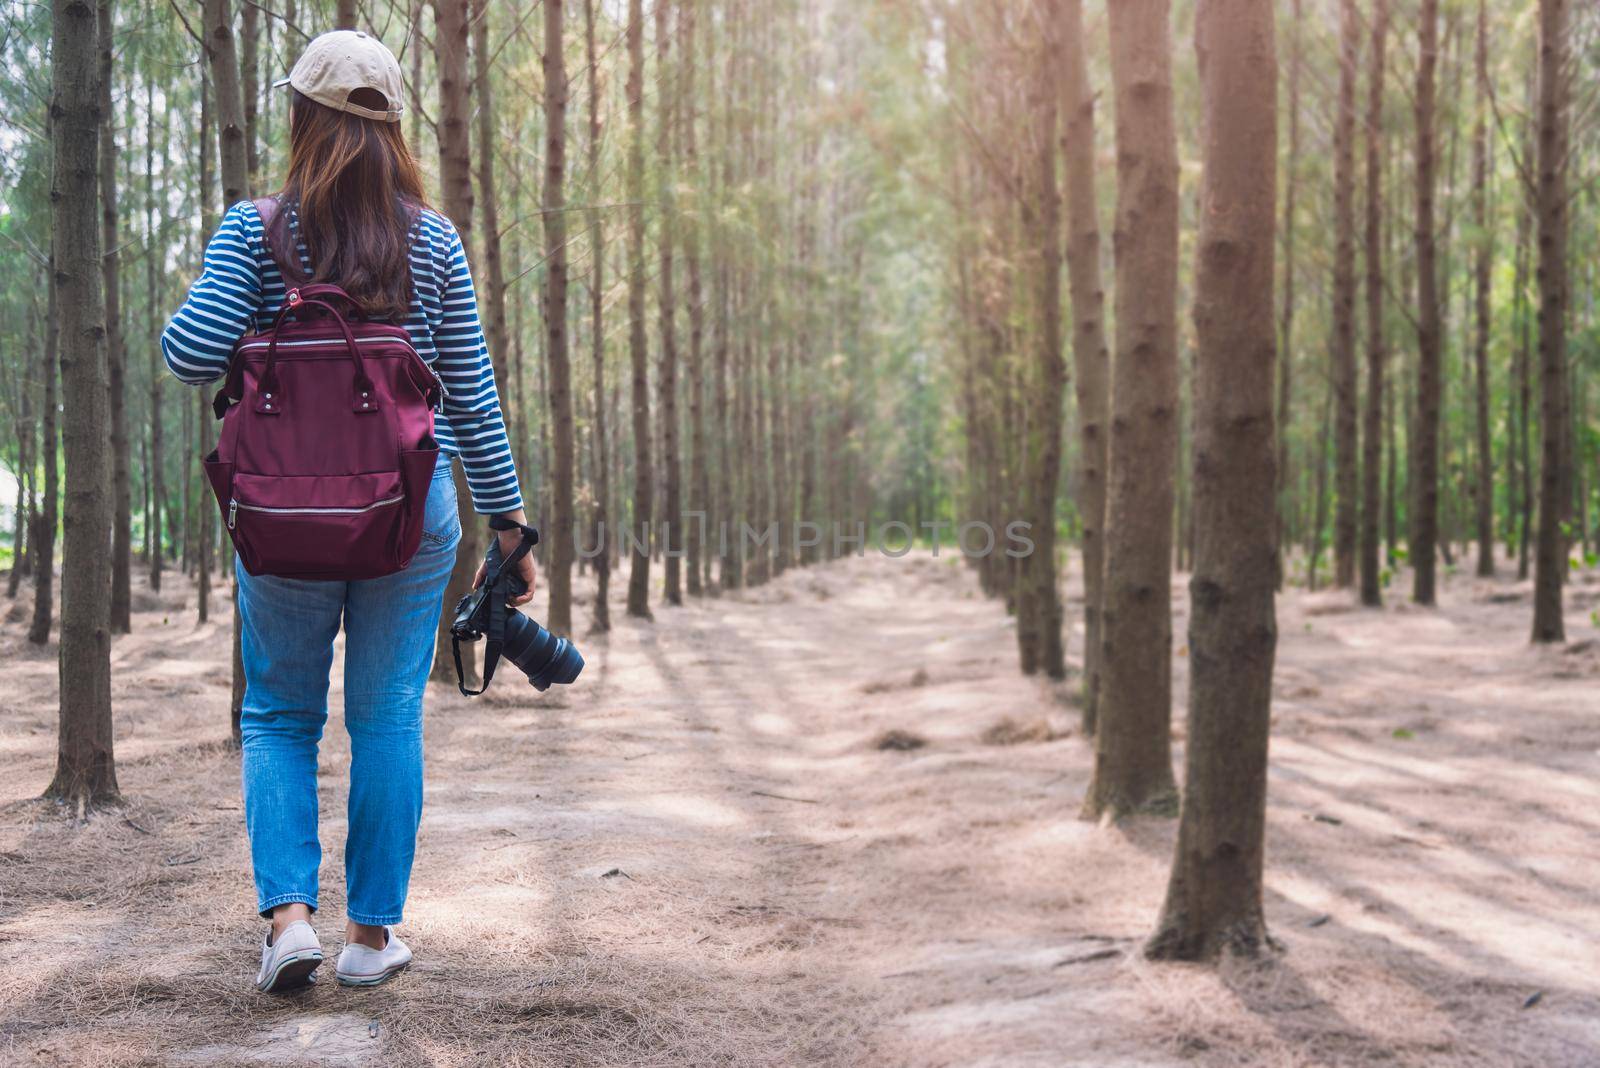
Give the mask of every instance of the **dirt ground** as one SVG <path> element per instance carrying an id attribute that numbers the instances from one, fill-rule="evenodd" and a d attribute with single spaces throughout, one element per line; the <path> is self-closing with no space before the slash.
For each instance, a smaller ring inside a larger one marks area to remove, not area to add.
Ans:
<path id="1" fill-rule="evenodd" d="M 1574 578 L 1567 649 L 1529 647 L 1529 585 L 1450 577 L 1439 610 L 1358 611 L 1344 594 L 1290 592 L 1281 601 L 1268 853 L 1268 920 L 1287 951 L 1269 962 L 1210 968 L 1149 964 L 1137 953 L 1161 902 L 1174 822 L 1103 826 L 1076 818 L 1092 758 L 1076 729 L 1073 689 L 1019 677 L 1007 618 L 949 555 L 854 559 L 784 576 L 764 589 L 670 609 L 582 644 L 589 666 L 577 687 L 542 697 L 507 675 L 475 702 L 439 686 L 428 709 L 427 805 L 404 934 L 418 956 L 413 969 L 382 989 L 349 992 L 330 982 L 286 999 L 254 992 L 258 938 L 239 800 L 237 755 L 226 746 L 228 618 L 197 629 L 188 588 L 139 594 L 134 634 L 115 642 L 118 771 L 127 806 L 79 824 L 35 799 L 49 779 L 56 726 L 56 652 L 27 645 L 17 604 L 0 632 L 0 1063 L 32 1065 L 1067 1065 L 1120 1068 L 1184 1065 L 1590 1066 L 1600 1064 L 1600 893 L 1594 877 L 1600 833 L 1600 578 Z M 323 901 L 317 924 L 330 957 L 341 944 L 346 737 L 339 724 L 338 667 L 323 757 Z M 1186 595 L 1174 584 L 1181 711 Z"/>

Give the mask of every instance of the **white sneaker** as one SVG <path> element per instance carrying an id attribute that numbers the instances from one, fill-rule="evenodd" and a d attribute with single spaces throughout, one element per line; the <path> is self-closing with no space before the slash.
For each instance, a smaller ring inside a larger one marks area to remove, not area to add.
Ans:
<path id="1" fill-rule="evenodd" d="M 357 943 L 346 944 L 336 964 L 336 979 L 340 984 L 348 986 L 373 986 L 383 983 L 404 969 L 412 960 L 412 953 L 405 943 L 395 935 L 390 927 L 384 926 L 386 944 L 380 951 Z"/>
<path id="2" fill-rule="evenodd" d="M 259 990 L 270 993 L 279 993 L 302 988 L 315 982 L 314 973 L 324 959 L 320 944 L 312 927 L 306 921 L 294 921 L 274 941 L 270 928 L 264 940 L 261 965 L 256 978 L 256 985 Z"/>

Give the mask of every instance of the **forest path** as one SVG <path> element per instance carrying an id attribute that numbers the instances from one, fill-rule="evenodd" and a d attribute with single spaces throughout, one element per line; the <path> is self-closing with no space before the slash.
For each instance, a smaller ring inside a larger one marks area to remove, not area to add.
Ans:
<path id="1" fill-rule="evenodd" d="M 439 686 L 429 707 L 427 804 L 404 934 L 419 956 L 410 974 L 371 992 L 324 986 L 284 1000 L 251 991 L 257 943 L 234 755 L 225 746 L 227 620 L 196 629 L 180 583 L 160 600 L 141 592 L 134 634 L 115 643 L 119 777 L 129 806 L 74 827 L 33 800 L 49 779 L 55 727 L 55 650 L 33 651 L 13 617 L 0 635 L 0 1064 L 658 1064 L 1419 1065 L 1593 1065 L 1600 1057 L 1595 831 L 1600 830 L 1600 644 L 1529 648 L 1527 585 L 1451 578 L 1442 610 L 1354 611 L 1345 595 L 1291 593 L 1282 600 L 1268 862 L 1268 921 L 1290 952 L 1265 966 L 1153 967 L 1135 953 L 1159 906 L 1174 828 L 1170 820 L 1107 828 L 1075 819 L 1091 763 L 1065 686 L 1018 677 L 1009 621 L 950 556 L 852 559 L 788 574 L 764 588 L 673 609 L 582 643 L 589 667 L 576 688 L 540 697 L 504 674 L 489 697 L 468 701 Z M 343 773 L 348 763 L 336 673 L 323 757 L 322 934 L 331 956 L 342 928 Z M 1580 578 L 1568 596 L 1574 637 L 1586 637 L 1600 586 Z M 1180 709 L 1185 601 L 1181 581 L 1174 584 Z"/>

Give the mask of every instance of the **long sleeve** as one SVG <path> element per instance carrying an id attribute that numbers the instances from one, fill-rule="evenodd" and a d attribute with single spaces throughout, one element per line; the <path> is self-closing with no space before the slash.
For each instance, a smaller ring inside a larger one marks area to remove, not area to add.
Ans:
<path id="1" fill-rule="evenodd" d="M 515 465 L 496 388 L 493 370 L 478 312 L 473 281 L 459 235 L 452 225 L 446 232 L 447 250 L 442 275 L 446 279 L 441 297 L 442 313 L 432 335 L 437 354 L 434 366 L 448 391 L 443 410 L 455 447 L 461 457 L 476 512 L 490 515 L 522 507 Z"/>
<path id="2" fill-rule="evenodd" d="M 183 305 L 174 314 L 161 335 L 161 346 L 166 364 L 173 375 L 187 384 L 198 385 L 224 376 L 235 344 L 252 326 L 262 299 L 262 280 L 257 259 L 252 249 L 262 240 L 259 218 L 247 201 L 229 208 L 206 250 L 202 273 L 192 286 Z"/>

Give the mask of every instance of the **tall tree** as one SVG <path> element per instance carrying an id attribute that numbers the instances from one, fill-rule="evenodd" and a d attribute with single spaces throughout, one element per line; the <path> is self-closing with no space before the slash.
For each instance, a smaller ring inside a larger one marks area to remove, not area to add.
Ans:
<path id="1" fill-rule="evenodd" d="M 556 634 L 572 634 L 571 575 L 574 547 L 573 501 L 575 456 L 572 391 L 568 352 L 567 319 L 568 268 L 565 187 L 566 163 L 566 115 L 568 84 L 564 58 L 564 0 L 544 0 L 544 45 L 543 52 L 545 140 L 545 178 L 542 201 L 546 252 L 544 307 L 550 406 L 554 447 L 549 568 L 549 613 L 546 625 Z"/>
<path id="2" fill-rule="evenodd" d="M 58 391 L 60 335 L 59 303 L 55 251 L 53 246 L 48 268 L 44 343 L 40 369 L 43 385 L 40 457 L 44 482 L 41 506 L 33 515 L 34 528 L 29 539 L 34 573 L 34 604 L 29 633 L 29 641 L 40 646 L 48 643 L 54 614 L 54 574 L 56 541 L 60 510 L 58 443 Z"/>
<path id="3" fill-rule="evenodd" d="M 1357 377 L 1355 353 L 1356 283 L 1355 273 L 1354 154 L 1356 115 L 1356 89 L 1360 35 L 1355 0 L 1340 0 L 1340 32 L 1339 77 L 1334 145 L 1334 218 L 1333 323 L 1331 379 L 1335 396 L 1335 529 L 1334 546 L 1336 585 L 1342 588 L 1352 586 L 1355 580 L 1358 487 L 1357 460 Z"/>
<path id="4" fill-rule="evenodd" d="M 1274 205 L 1276 150 L 1276 65 L 1272 0 L 1199 0 L 1194 21 L 1203 113 L 1201 186 L 1194 303 L 1196 342 L 1194 393 L 1195 556 L 1191 583 L 1189 735 L 1179 831 L 1165 905 L 1147 952 L 1157 958 L 1196 960 L 1215 956 L 1224 949 L 1251 955 L 1269 943 L 1262 908 L 1263 851 L 1272 676 L 1276 642 L 1274 591 L 1273 351 Z"/>
<path id="5" fill-rule="evenodd" d="M 147 536 L 152 548 L 148 562 L 150 587 L 153 592 L 160 592 L 165 555 L 165 531 L 163 526 L 164 478 L 162 386 L 166 377 L 161 366 L 160 347 L 154 335 L 145 339 L 148 358 L 147 368 L 149 379 L 148 409 L 150 427 L 149 502 L 146 516 Z M 146 329 L 153 335 L 160 329 L 157 313 L 160 271 L 155 205 L 156 201 L 154 174 L 155 113 L 154 78 L 147 78 L 146 85 L 144 241 L 146 245 Z"/>
<path id="6" fill-rule="evenodd" d="M 222 202 L 225 207 L 250 197 L 248 153 L 245 136 L 245 115 L 238 57 L 232 26 L 232 18 L 227 0 L 204 0 L 206 50 L 212 76 L 222 185 Z"/>
<path id="7" fill-rule="evenodd" d="M 1291 426 L 1296 283 L 1296 211 L 1300 164 L 1300 92 L 1302 65 L 1302 0 L 1293 0 L 1290 31 L 1291 45 L 1289 83 L 1288 148 L 1285 172 L 1282 223 L 1283 261 L 1277 376 L 1277 486 L 1278 492 L 1276 577 L 1278 589 L 1282 588 L 1287 570 L 1284 561 L 1285 547 L 1291 536 L 1291 496 L 1289 492 L 1289 431 Z"/>
<path id="8" fill-rule="evenodd" d="M 1172 639 L 1170 597 L 1178 395 L 1176 300 L 1178 249 L 1178 165 L 1172 90 L 1170 0 L 1127 0 L 1108 6 L 1117 154 L 1115 281 L 1116 352 L 1112 372 L 1101 690 L 1093 775 L 1085 805 L 1086 815 L 1171 811 L 1176 800 L 1170 741 Z"/>
<path id="9" fill-rule="evenodd" d="M 1566 336 L 1569 297 L 1567 252 L 1569 199 L 1566 180 L 1569 147 L 1570 67 L 1569 12 L 1567 0 L 1538 0 L 1538 45 L 1537 148 L 1534 196 L 1538 232 L 1537 249 L 1541 455 L 1532 639 L 1541 643 L 1564 642 L 1563 590 L 1568 550 L 1566 524 L 1571 498 L 1571 472 L 1567 438 L 1569 411 Z"/>
<path id="10" fill-rule="evenodd" d="M 688 592 L 692 597 L 703 593 L 702 569 L 708 556 L 704 538 L 710 507 L 710 479 L 705 418 L 704 316 L 701 265 L 701 227 L 703 195 L 696 130 L 698 105 L 695 88 L 696 64 L 696 3 L 690 2 L 680 6 L 678 30 L 681 43 L 681 71 L 678 116 L 682 145 L 680 165 L 684 185 L 691 191 L 691 210 L 681 214 L 678 230 L 685 265 L 687 289 L 686 296 L 689 325 L 688 394 L 688 422 L 690 434 L 689 511 L 699 515 L 685 526 Z"/>
<path id="11" fill-rule="evenodd" d="M 1381 507 L 1381 478 L 1385 367 L 1387 356 L 1383 316 L 1383 233 L 1382 224 L 1383 116 L 1388 0 L 1374 0 L 1371 15 L 1365 131 L 1365 298 L 1367 323 L 1366 392 L 1362 430 L 1362 498 L 1359 554 L 1361 603 L 1376 608 L 1382 600 L 1379 554 Z"/>
<path id="12" fill-rule="evenodd" d="M 53 0 L 51 114 L 53 169 L 50 201 L 63 400 L 63 444 L 66 464 L 64 558 L 72 563 L 63 572 L 60 650 L 60 721 L 57 767 L 45 796 L 75 806 L 81 812 L 117 798 L 112 729 L 109 605 L 111 520 L 105 361 L 105 327 L 97 186 L 101 91 L 96 52 L 99 38 L 96 7 L 85 0 Z"/>
<path id="13" fill-rule="evenodd" d="M 1478 0 L 1475 58 L 1476 94 L 1473 142 L 1473 183 L 1477 226 L 1474 273 L 1475 318 L 1474 363 L 1476 406 L 1477 483 L 1475 488 L 1477 551 L 1476 574 L 1485 578 L 1495 574 L 1493 516 L 1494 494 L 1490 415 L 1489 351 L 1491 323 L 1490 305 L 1493 259 L 1490 212 L 1490 148 L 1487 117 L 1490 93 L 1488 57 L 1488 18 L 1485 0 Z"/>
<path id="14" fill-rule="evenodd" d="M 1105 540 L 1107 433 L 1110 367 L 1104 327 L 1104 299 L 1100 262 L 1100 236 L 1095 168 L 1095 95 L 1090 88 L 1085 57 L 1082 0 L 1060 0 L 1062 22 L 1062 75 L 1065 113 L 1062 141 L 1067 207 L 1066 259 L 1071 297 L 1077 421 L 1080 439 L 1077 506 L 1080 514 L 1085 591 L 1085 624 L 1083 706 L 1082 718 L 1085 734 L 1093 734 L 1098 716 Z"/>
<path id="15" fill-rule="evenodd" d="M 1418 304 L 1416 327 L 1418 344 L 1417 407 L 1413 436 L 1413 492 L 1410 555 L 1413 566 L 1413 601 L 1432 606 L 1436 601 L 1436 558 L 1439 534 L 1439 461 L 1442 327 L 1439 292 L 1435 211 L 1436 183 L 1436 72 L 1439 48 L 1438 0 L 1421 0 L 1419 10 L 1419 49 L 1413 97 L 1415 137 L 1415 251 Z"/>
<path id="16" fill-rule="evenodd" d="M 1072 290 L 1072 364 L 1077 372 L 1078 434 L 1078 512 L 1083 522 L 1083 733 L 1093 734 L 1099 702 L 1099 676 L 1101 657 L 1101 613 L 1106 565 L 1106 419 L 1110 401 L 1110 354 L 1106 349 L 1106 301 L 1099 264 L 1099 205 L 1094 188 L 1094 99 L 1083 51 L 1083 0 L 1061 0 L 1062 38 L 1062 84 L 1066 93 L 1066 122 L 1062 123 L 1061 156 L 1066 164 L 1067 210 L 1067 282 Z"/>
<path id="17" fill-rule="evenodd" d="M 440 181 L 444 211 L 460 235 L 469 263 L 475 262 L 473 239 L 474 196 L 472 182 L 470 134 L 471 107 L 468 50 L 471 0 L 434 0 L 435 27 L 434 42 L 439 97 L 438 132 Z M 459 520 L 462 532 L 441 615 L 432 676 L 445 681 L 454 678 L 454 670 L 448 631 L 454 604 L 470 589 L 482 548 L 470 493 L 462 465 L 456 463 L 454 472 Z M 477 675 L 475 651 L 472 646 L 461 650 L 463 669 L 469 685 L 474 685 Z"/>
<path id="18" fill-rule="evenodd" d="M 337 4 L 335 24 L 335 29 L 354 29 L 359 27 L 358 6 L 357 0 L 337 0 Z"/>
<path id="19" fill-rule="evenodd" d="M 664 562 L 664 599 L 670 604 L 682 603 L 680 556 L 683 550 L 683 519 L 681 501 L 680 425 L 677 412 L 678 368 L 674 274 L 674 247 L 677 226 L 672 145 L 674 98 L 670 54 L 672 38 L 669 20 L 674 5 L 668 0 L 657 0 L 654 11 L 656 43 L 658 124 L 657 129 L 657 189 L 661 218 L 659 234 L 658 310 L 661 345 L 658 384 L 658 405 L 662 451 Z"/>
<path id="20" fill-rule="evenodd" d="M 629 226 L 628 245 L 628 304 L 634 450 L 634 480 L 633 525 L 636 537 L 629 541 L 631 555 L 627 611 L 630 616 L 650 619 L 649 596 L 650 540 L 652 517 L 652 474 L 648 384 L 648 350 L 645 332 L 645 286 L 643 181 L 644 177 L 643 155 L 644 135 L 643 96 L 644 61 L 642 0 L 629 0 L 626 34 L 629 63 L 626 89 L 629 121 L 629 139 L 626 178 Z"/>
<path id="21" fill-rule="evenodd" d="M 495 149 L 500 140 L 495 133 L 497 114 L 493 85 L 493 73 L 488 38 L 491 7 L 486 0 L 475 0 L 471 25 L 474 74 L 473 87 L 477 94 L 476 118 L 479 150 L 477 154 L 477 201 L 481 204 L 483 221 L 482 234 L 483 264 L 487 276 L 478 291 L 482 299 L 486 337 L 498 393 L 501 398 L 511 397 L 512 391 L 506 370 L 510 344 L 507 326 L 505 293 L 506 287 L 499 216 L 499 197 L 496 182 Z"/>
<path id="22" fill-rule="evenodd" d="M 596 589 L 592 623 L 594 631 L 603 632 L 610 630 L 609 598 L 610 554 L 608 539 L 616 538 L 607 529 L 610 494 L 610 468 L 607 438 L 604 315 L 604 285 L 605 239 L 602 213 L 598 206 L 601 178 L 600 163 L 601 109 L 594 13 L 595 0 L 584 0 L 585 55 L 587 72 L 588 115 L 586 149 L 591 206 L 588 211 L 588 223 L 591 237 L 590 312 L 590 338 L 592 355 L 594 460 L 595 478 L 594 526 L 600 551 L 595 558 Z"/>
<path id="23" fill-rule="evenodd" d="M 102 286 L 105 301 L 107 374 L 112 498 L 111 582 L 109 618 L 113 633 L 128 633 L 131 628 L 131 505 L 130 466 L 126 406 L 126 353 L 121 326 L 118 239 L 116 114 L 113 102 L 114 21 L 111 0 L 98 0 L 97 27 L 99 38 L 100 129 L 99 134 L 99 187 L 101 212 Z"/>
<path id="24" fill-rule="evenodd" d="M 1030 523 L 1034 549 L 1023 561 L 1016 625 L 1023 673 L 1041 672 L 1058 679 L 1065 676 L 1061 604 L 1057 585 L 1055 539 L 1055 506 L 1061 459 L 1061 413 L 1066 374 L 1062 351 L 1060 211 L 1055 162 L 1061 61 L 1057 15 L 1053 4 L 1035 6 L 1039 16 L 1030 87 L 1032 178 L 1024 206 L 1024 226 L 1037 243 L 1030 259 L 1034 277 L 1035 322 L 1033 366 L 1028 369 L 1028 407 L 1023 472 L 1024 514 Z"/>

